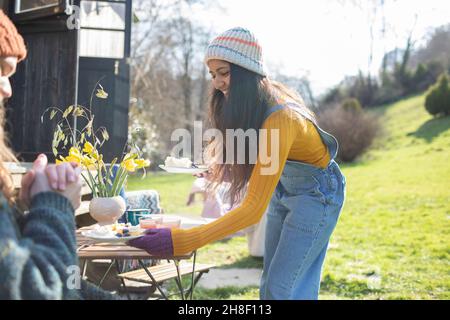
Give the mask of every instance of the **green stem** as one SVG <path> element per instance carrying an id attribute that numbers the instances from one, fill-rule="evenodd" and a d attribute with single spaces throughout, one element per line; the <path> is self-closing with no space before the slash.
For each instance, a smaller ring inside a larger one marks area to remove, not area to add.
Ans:
<path id="1" fill-rule="evenodd" d="M 123 176 L 127 177 L 126 176 L 126 169 L 125 169 L 121 166 L 120 166 L 118 171 L 116 174 L 114 181 L 113 187 L 111 191 L 112 196 L 116 196 L 121 187 L 123 183 Z"/>
<path id="2" fill-rule="evenodd" d="M 87 169 L 87 170 L 89 177 L 90 180 L 92 184 L 92 188 L 91 189 L 93 193 L 93 197 L 98 197 L 98 193 L 96 189 L 95 179 L 94 178 L 91 173 L 89 169 Z"/>
<path id="3" fill-rule="evenodd" d="M 98 182 L 98 186 L 100 191 L 101 196 L 104 197 L 105 197 L 104 183 L 103 179 L 102 170 L 100 163 L 99 161 L 97 166 L 98 170 L 97 177 Z"/>
<path id="4" fill-rule="evenodd" d="M 120 191 L 120 190 L 123 186 L 126 179 L 128 175 L 126 170 L 125 170 L 118 185 L 118 187 L 116 191 L 116 194 L 113 196 L 115 196 L 119 195 Z"/>

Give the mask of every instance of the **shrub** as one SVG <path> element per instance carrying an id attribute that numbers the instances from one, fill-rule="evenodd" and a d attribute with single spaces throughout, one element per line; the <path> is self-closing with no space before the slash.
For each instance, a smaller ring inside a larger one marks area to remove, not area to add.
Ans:
<path id="1" fill-rule="evenodd" d="M 362 107 L 358 99 L 354 98 L 349 98 L 345 100 L 344 100 L 342 104 L 342 108 L 347 111 L 351 112 L 358 113 L 363 111 Z"/>
<path id="2" fill-rule="evenodd" d="M 363 111 L 357 112 L 353 112 L 341 106 L 338 106 L 327 110 L 318 115 L 318 120 L 319 124 L 323 129 L 336 137 L 339 143 L 338 159 L 344 162 L 351 162 L 366 151 L 373 141 L 379 128 L 378 119 L 374 116 Z"/>
<path id="3" fill-rule="evenodd" d="M 450 115 L 450 86 L 448 77 L 446 74 L 442 74 L 439 78 L 436 84 L 431 87 L 426 97 L 425 103 L 425 107 L 428 112 L 433 116 L 441 114 Z"/>

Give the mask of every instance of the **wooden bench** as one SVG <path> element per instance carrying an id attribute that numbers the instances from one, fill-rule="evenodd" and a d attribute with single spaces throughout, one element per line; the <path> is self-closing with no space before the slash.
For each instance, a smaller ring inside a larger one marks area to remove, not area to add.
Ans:
<path id="1" fill-rule="evenodd" d="M 165 263 L 149 267 L 147 269 L 150 273 L 153 279 L 152 280 L 147 272 L 144 268 L 119 274 L 118 277 L 123 280 L 127 280 L 127 283 L 132 282 L 144 283 L 153 285 L 158 284 L 171 279 L 175 279 L 180 290 L 181 284 L 179 283 L 181 276 L 185 275 L 192 274 L 193 270 L 193 262 L 181 261 L 179 264 L 179 276 L 175 263 Z M 197 275 L 192 280 L 191 287 L 187 290 L 189 294 L 193 289 L 204 273 L 208 273 L 210 269 L 216 266 L 213 264 L 205 264 L 195 263 L 195 272 Z"/>

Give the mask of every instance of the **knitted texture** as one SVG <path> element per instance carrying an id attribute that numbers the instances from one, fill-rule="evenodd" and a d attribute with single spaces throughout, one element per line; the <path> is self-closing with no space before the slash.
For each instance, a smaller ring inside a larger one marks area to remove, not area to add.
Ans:
<path id="1" fill-rule="evenodd" d="M 0 10 L 0 56 L 5 57 L 10 56 L 17 57 L 19 61 L 23 60 L 26 56 L 27 52 L 22 36 L 18 33 L 16 28 L 9 18 L 6 16 L 2 10 Z"/>
<path id="2" fill-rule="evenodd" d="M 76 300 L 81 299 L 114 299 L 115 297 L 106 292 L 95 288 L 82 281 L 79 288 L 71 281 L 70 275 L 75 275 L 73 271 L 78 265 L 78 259 L 76 249 L 74 210 L 69 201 L 58 193 L 50 192 L 44 192 L 36 195 L 32 200 L 29 213 L 22 218 L 19 226 L 13 213 L 14 209 L 10 207 L 4 197 L 0 193 L 0 299 L 49 299 L 53 300 L 60 299 Z"/>
<path id="3" fill-rule="evenodd" d="M 262 49 L 256 37 L 249 30 L 239 27 L 231 29 L 221 34 L 211 41 L 206 50 L 205 59 L 205 63 L 212 59 L 223 60 L 237 65 L 266 77 L 267 74 L 265 70 L 263 62 Z"/>
<path id="4" fill-rule="evenodd" d="M 129 241 L 128 243 L 132 246 L 145 250 L 149 253 L 155 256 L 164 256 L 173 254 L 173 248 L 171 230 L 168 228 L 162 228 L 160 229 L 149 229 L 143 237 L 137 238 Z"/>

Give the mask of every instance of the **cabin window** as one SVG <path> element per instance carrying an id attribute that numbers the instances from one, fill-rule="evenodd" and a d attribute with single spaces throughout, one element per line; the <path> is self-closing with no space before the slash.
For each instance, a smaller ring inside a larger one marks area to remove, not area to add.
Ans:
<path id="1" fill-rule="evenodd" d="M 16 0 L 15 11 L 16 14 L 25 12 L 29 11 L 38 10 L 45 8 L 59 6 L 59 0 Z"/>
<path id="2" fill-rule="evenodd" d="M 120 59 L 124 58 L 125 52 L 126 5 L 125 1 L 92 1 L 84 0 L 80 2 L 80 21 L 81 25 L 80 38 L 80 56 L 85 57 L 95 57 Z"/>

